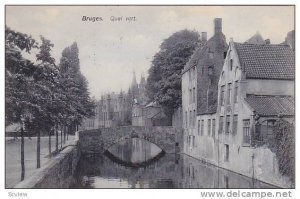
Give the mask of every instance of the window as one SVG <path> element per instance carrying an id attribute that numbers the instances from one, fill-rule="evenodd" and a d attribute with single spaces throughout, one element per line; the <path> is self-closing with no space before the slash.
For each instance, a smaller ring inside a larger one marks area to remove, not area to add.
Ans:
<path id="1" fill-rule="evenodd" d="M 226 175 L 224 175 L 224 180 L 225 188 L 228 189 L 229 187 L 229 177 Z"/>
<path id="2" fill-rule="evenodd" d="M 243 121 L 243 133 L 244 143 L 249 144 L 250 144 L 250 119 L 246 119 L 244 120 Z"/>
<path id="3" fill-rule="evenodd" d="M 201 123 L 199 119 L 198 121 L 198 135 L 200 135 L 200 123 Z"/>
<path id="4" fill-rule="evenodd" d="M 215 119 L 212 119 L 212 137 L 215 137 Z"/>
<path id="5" fill-rule="evenodd" d="M 233 120 L 233 134 L 236 135 L 237 133 L 238 118 L 238 115 L 234 115 Z"/>
<path id="6" fill-rule="evenodd" d="M 220 116 L 219 125 L 219 134 L 223 133 L 223 124 L 224 120 L 223 122 L 223 116 Z"/>
<path id="7" fill-rule="evenodd" d="M 208 69 L 208 74 L 210 77 L 213 73 L 213 66 L 209 66 Z"/>
<path id="8" fill-rule="evenodd" d="M 191 149 L 192 147 L 193 139 L 192 135 L 189 135 L 188 138 L 188 144 Z"/>
<path id="9" fill-rule="evenodd" d="M 230 59 L 230 71 L 232 71 L 233 67 L 233 59 Z"/>
<path id="10" fill-rule="evenodd" d="M 235 81 L 234 94 L 234 102 L 235 104 L 238 100 L 238 81 Z"/>
<path id="11" fill-rule="evenodd" d="M 227 103 L 229 106 L 230 103 L 231 95 L 231 91 L 232 87 L 231 89 L 232 84 L 230 83 L 228 83 L 228 87 L 227 90 L 228 88 L 227 99 Z"/>
<path id="12" fill-rule="evenodd" d="M 192 111 L 190 111 L 189 114 L 189 127 L 191 127 L 192 123 Z"/>
<path id="13" fill-rule="evenodd" d="M 195 136 L 192 136 L 192 146 L 195 147 Z"/>
<path id="14" fill-rule="evenodd" d="M 211 134 L 211 119 L 208 119 L 208 136 L 212 135 Z"/>
<path id="15" fill-rule="evenodd" d="M 223 106 L 224 104 L 224 96 L 225 86 L 223 86 L 225 85 L 221 86 L 220 99 L 220 105 Z"/>
<path id="16" fill-rule="evenodd" d="M 185 123 L 187 125 L 185 125 L 187 129 L 188 125 L 188 114 L 186 110 L 185 115 Z"/>
<path id="17" fill-rule="evenodd" d="M 238 70 L 238 66 L 236 66 L 235 69 L 235 77 L 236 77 Z"/>
<path id="18" fill-rule="evenodd" d="M 227 115 L 226 118 L 226 130 L 225 128 L 226 132 L 226 133 L 230 133 L 230 115 Z"/>
<path id="19" fill-rule="evenodd" d="M 195 79 L 196 75 L 196 69 L 194 65 L 193 70 L 193 79 Z"/>
<path id="20" fill-rule="evenodd" d="M 112 120 L 113 118 L 113 112 L 109 112 L 109 120 Z"/>
<path id="21" fill-rule="evenodd" d="M 195 129 L 196 123 L 195 125 L 196 121 L 196 111 L 194 109 L 193 114 L 193 126 Z"/>
<path id="22" fill-rule="evenodd" d="M 209 55 L 209 59 L 213 59 L 214 57 L 214 53 L 213 52 L 209 52 L 208 55 Z"/>
<path id="23" fill-rule="evenodd" d="M 204 133 L 204 120 L 201 120 L 201 135 L 205 134 Z"/>
<path id="24" fill-rule="evenodd" d="M 275 120 L 268 120 L 267 123 L 267 134 L 268 138 L 272 138 L 273 136 L 273 132 L 274 128 Z"/>
<path id="25" fill-rule="evenodd" d="M 193 97 L 192 95 L 193 99 L 192 98 L 193 102 L 194 104 L 195 102 L 195 86 L 193 89 L 193 94 L 192 92 Z"/>
<path id="26" fill-rule="evenodd" d="M 224 159 L 227 163 L 229 160 L 229 145 L 227 144 L 225 144 L 225 157 Z"/>

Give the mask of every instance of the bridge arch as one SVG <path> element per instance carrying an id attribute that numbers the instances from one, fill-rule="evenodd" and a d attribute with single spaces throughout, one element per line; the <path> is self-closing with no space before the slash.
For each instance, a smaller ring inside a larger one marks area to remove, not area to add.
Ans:
<path id="1" fill-rule="evenodd" d="M 144 139 L 156 145 L 160 148 L 167 153 L 175 153 L 176 144 L 181 143 L 182 131 L 169 126 L 163 127 L 147 127 L 125 126 L 121 126 L 123 127 L 118 127 L 104 128 L 89 130 L 80 131 L 78 134 L 79 136 L 79 140 L 80 150 L 84 153 L 102 153 L 110 147 L 115 144 L 122 140 L 134 138 L 134 137 Z"/>
<path id="2" fill-rule="evenodd" d="M 126 136 L 119 139 L 107 146 L 105 148 L 104 146 L 104 151 L 108 150 L 110 148 L 115 145 L 116 145 L 121 142 L 128 139 L 129 140 L 135 138 L 141 139 L 149 142 L 153 144 L 159 148 L 163 151 L 165 151 L 164 147 L 163 149 L 164 146 L 162 146 L 156 143 L 156 142 L 145 138 L 139 134 L 139 135 L 133 137 L 131 136 Z"/>

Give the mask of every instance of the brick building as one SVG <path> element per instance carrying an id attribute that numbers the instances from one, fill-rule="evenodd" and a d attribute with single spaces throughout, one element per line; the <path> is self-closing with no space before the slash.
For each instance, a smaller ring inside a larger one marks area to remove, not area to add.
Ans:
<path id="1" fill-rule="evenodd" d="M 222 68 L 227 49 L 226 39 L 222 31 L 222 19 L 216 18 L 214 21 L 214 35 L 207 41 L 207 32 L 202 32 L 201 37 L 201 45 L 195 51 L 186 65 L 182 73 L 182 107 L 183 117 L 184 139 L 184 151 L 190 155 L 199 153 L 199 147 L 203 146 L 198 139 L 200 135 L 198 129 L 202 127 L 200 122 L 208 117 L 215 121 L 213 114 L 215 114 L 217 109 L 217 89 L 219 76 Z"/>

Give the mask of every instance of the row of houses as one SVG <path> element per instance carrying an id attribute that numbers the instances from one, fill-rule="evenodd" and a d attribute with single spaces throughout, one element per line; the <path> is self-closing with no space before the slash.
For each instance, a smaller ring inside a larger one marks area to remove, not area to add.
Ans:
<path id="1" fill-rule="evenodd" d="M 291 187 L 291 180 L 279 172 L 277 156 L 263 144 L 273 137 L 273 126 L 276 121 L 282 119 L 292 124 L 294 123 L 294 77 L 295 65 L 293 31 L 289 33 L 285 41 L 281 44 L 270 44 L 270 40 L 266 40 L 258 33 L 244 43 L 236 43 L 231 38 L 228 45 L 222 30 L 222 19 L 216 18 L 214 22 L 214 34 L 208 41 L 206 32 L 202 33 L 202 44 L 191 57 L 182 72 L 182 105 L 184 140 L 184 153 L 207 162 L 238 173 L 253 178 L 282 187 Z"/>

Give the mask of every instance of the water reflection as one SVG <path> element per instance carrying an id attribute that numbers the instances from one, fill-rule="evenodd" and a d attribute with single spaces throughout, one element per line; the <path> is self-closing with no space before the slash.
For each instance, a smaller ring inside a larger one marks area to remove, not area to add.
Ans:
<path id="1" fill-rule="evenodd" d="M 146 140 L 138 138 L 131 138 L 133 139 L 129 139 L 123 140 L 112 146 L 106 151 L 106 154 L 114 160 L 124 164 L 128 166 L 141 166 L 146 165 L 156 158 L 159 158 L 156 156 L 162 156 L 164 152 L 156 145 Z"/>
<path id="2" fill-rule="evenodd" d="M 254 180 L 250 178 L 233 173 L 204 163 L 200 161 L 185 155 L 181 155 L 167 154 L 151 164 L 145 167 L 136 168 L 134 167 L 126 167 L 114 162 L 109 158 L 102 154 L 92 155 L 83 155 L 80 159 L 75 177 L 77 181 L 70 188 L 275 188 L 270 185 Z"/>

